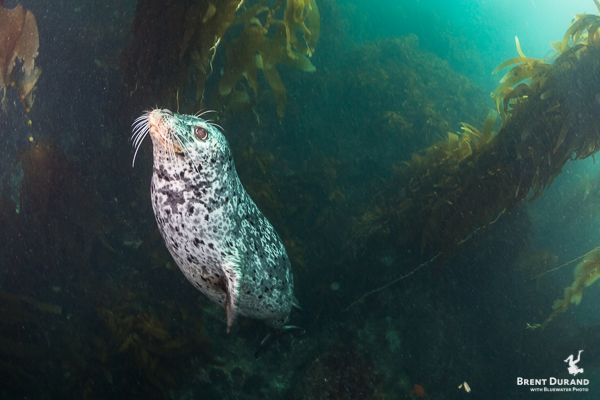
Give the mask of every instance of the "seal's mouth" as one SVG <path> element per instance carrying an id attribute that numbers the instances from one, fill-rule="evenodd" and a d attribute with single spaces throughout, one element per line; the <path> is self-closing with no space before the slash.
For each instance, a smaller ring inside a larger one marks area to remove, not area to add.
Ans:
<path id="1" fill-rule="evenodd" d="M 170 121 L 173 117 L 173 113 L 169 110 L 165 109 L 153 109 L 155 110 L 145 112 L 133 122 L 133 132 L 132 139 L 135 150 L 132 166 L 134 166 L 136 157 L 140 147 L 146 137 L 149 133 L 154 146 L 159 146 L 165 152 L 170 155 L 180 155 L 184 153 L 182 148 L 176 139 Z"/>

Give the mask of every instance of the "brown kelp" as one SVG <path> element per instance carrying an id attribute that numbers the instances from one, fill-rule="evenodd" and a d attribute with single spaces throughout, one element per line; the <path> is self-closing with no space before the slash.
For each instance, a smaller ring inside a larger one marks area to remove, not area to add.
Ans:
<path id="1" fill-rule="evenodd" d="M 223 2 L 215 2 L 209 1 L 207 5 L 202 2 L 195 2 L 186 13 L 185 18 L 183 37 L 181 45 L 179 57 L 191 61 L 191 72 L 195 87 L 195 104 L 200 107 L 204 94 L 204 88 L 207 78 L 212 71 L 212 63 L 223 37 L 235 19 L 236 12 L 244 4 L 242 0 Z"/>
<path id="2" fill-rule="evenodd" d="M 305 72 L 314 72 L 316 69 L 309 59 L 313 53 L 319 37 L 320 23 L 318 6 L 314 0 L 288 0 L 284 7 L 282 1 L 276 1 L 269 7 L 267 1 L 260 1 L 244 10 L 236 19 L 235 25 L 241 25 L 241 32 L 227 48 L 224 72 L 219 83 L 219 95 L 228 96 L 235 90 L 248 92 L 243 86 L 237 85 L 243 79 L 252 93 L 256 96 L 258 89 L 258 72 L 262 71 L 265 79 L 275 97 L 277 113 L 279 117 L 283 117 L 285 108 L 286 90 L 277 68 L 278 65 L 287 65 Z"/>
<path id="3" fill-rule="evenodd" d="M 26 111 L 30 110 L 33 104 L 33 92 L 42 70 L 35 63 L 39 47 L 39 37 L 36 19 L 32 12 L 19 5 L 11 9 L 4 8 L 0 2 L 0 88 L 2 104 L 5 100 L 6 91 L 9 86 L 14 85 L 18 87 L 20 99 Z M 18 59 L 22 63 L 20 75 L 14 68 Z"/>
<path id="4" fill-rule="evenodd" d="M 505 76 L 494 96 L 501 109 L 504 118 L 498 133 L 469 147 L 459 142 L 460 136 L 452 136 L 420 153 L 400 168 L 393 186 L 372 208 L 363 214 L 361 229 L 370 230 L 369 226 L 377 226 L 397 237 L 399 243 L 411 242 L 428 255 L 450 251 L 529 197 L 539 195 L 554 179 L 568 160 L 588 157 L 600 149 L 600 129 L 595 121 L 598 109 L 597 92 L 600 67 L 600 43 L 595 27 L 600 20 L 600 16 L 579 17 L 567 32 L 565 46 L 551 65 L 525 57 L 519 47 L 519 57 L 500 66 L 516 64 Z M 464 139 L 477 137 L 468 132 Z"/>
<path id="5" fill-rule="evenodd" d="M 316 69 L 309 60 L 313 53 L 319 36 L 320 24 L 319 12 L 315 0 L 248 0 L 231 0 L 218 2 L 209 0 L 188 0 L 166 7 L 162 2 L 154 0 L 139 1 L 134 26 L 134 39 L 125 54 L 124 60 L 130 96 L 139 96 L 146 101 L 150 99 L 173 108 L 180 106 L 194 110 L 202 107 L 207 79 L 213 71 L 213 62 L 218 49 L 224 47 L 226 59 L 219 85 L 219 95 L 228 97 L 232 101 L 249 101 L 245 88 L 237 84 L 244 80 L 255 95 L 258 89 L 258 71 L 262 71 L 266 81 L 275 96 L 278 116 L 283 116 L 286 93 L 285 87 L 276 67 L 285 64 L 304 71 L 312 72 Z M 165 19 L 173 23 L 164 23 Z"/>
<path id="6" fill-rule="evenodd" d="M 579 305 L 582 299 L 584 290 L 600 279 L 600 247 L 597 247 L 580 257 L 582 259 L 576 267 L 574 271 L 574 276 L 571 285 L 564 289 L 563 297 L 556 300 L 553 305 L 551 314 L 545 320 L 542 324 L 531 324 L 530 326 L 535 328 L 540 327 L 545 327 L 559 315 L 565 312 L 571 305 Z"/>
<path id="7" fill-rule="evenodd" d="M 505 116 L 514 103 L 528 98 L 533 86 L 538 86 L 543 84 L 545 74 L 550 66 L 545 60 L 526 57 L 521 47 L 518 37 L 515 37 L 515 43 L 518 57 L 509 59 L 498 66 L 494 72 L 498 72 L 512 65 L 512 67 L 501 79 L 499 84 L 491 96 L 495 101 L 497 110 L 500 115 Z"/>
<path id="8" fill-rule="evenodd" d="M 201 99 L 204 88 L 204 84 L 210 72 L 210 65 L 222 37 L 230 25 L 238 8 L 244 2 L 240 0 L 213 1 L 209 0 L 188 0 L 167 3 L 157 0 L 138 1 L 133 29 L 133 38 L 129 48 L 125 51 L 123 61 L 127 86 L 130 97 L 142 99 L 147 102 L 159 102 L 166 107 L 173 108 L 177 105 L 179 94 L 189 82 L 192 74 L 195 88 Z M 197 105 L 190 103 L 190 108 Z"/>

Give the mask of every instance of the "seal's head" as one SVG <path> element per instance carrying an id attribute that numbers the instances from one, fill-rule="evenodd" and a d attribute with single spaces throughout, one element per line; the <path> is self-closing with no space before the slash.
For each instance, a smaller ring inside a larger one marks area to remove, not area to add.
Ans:
<path id="1" fill-rule="evenodd" d="M 149 134 L 153 144 L 154 159 L 178 164 L 188 164 L 192 162 L 196 168 L 200 165 L 207 165 L 224 164 L 231 161 L 231 153 L 226 138 L 215 124 L 198 116 L 173 113 L 166 109 L 156 109 L 145 113 L 134 121 L 134 132 L 132 138 L 135 148 L 134 163 L 138 150 L 145 137 Z"/>

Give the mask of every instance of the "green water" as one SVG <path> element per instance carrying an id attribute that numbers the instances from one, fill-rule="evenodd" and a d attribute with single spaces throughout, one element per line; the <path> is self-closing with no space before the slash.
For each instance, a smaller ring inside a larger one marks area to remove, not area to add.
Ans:
<path id="1" fill-rule="evenodd" d="M 421 399 L 533 399 L 544 396 L 516 379 L 588 379 L 565 387 L 581 390 L 554 394 L 563 399 L 594 399 L 600 389 L 598 283 L 586 286 L 580 305 L 572 305 L 541 329 L 528 329 L 550 316 L 553 302 L 562 296 L 584 254 L 600 245 L 599 169 L 593 158 L 568 162 L 541 192 L 500 208 L 450 241 L 452 231 L 462 232 L 462 219 L 439 222 L 425 200 L 444 193 L 436 184 L 423 200 L 402 203 L 434 167 L 406 176 L 407 164 L 429 147 L 443 142 L 466 121 L 479 129 L 496 106 L 490 95 L 504 73 L 491 74 L 497 65 L 517 55 L 514 37 L 518 36 L 525 55 L 555 62 L 551 42 L 560 41 L 576 13 L 599 13 L 592 1 L 319 1 L 320 37 L 310 61 L 317 70 L 309 73 L 284 63 L 276 66 L 286 90 L 284 112 L 278 115 L 278 98 L 261 70 L 254 91 L 246 73 L 234 86 L 247 100 L 236 102 L 219 94 L 220 79 L 241 53 L 227 54 L 244 30 L 237 24 L 223 36 L 210 65 L 200 106 L 195 91 L 199 75 L 177 37 L 166 35 L 186 23 L 173 10 L 208 3 L 202 0 L 172 1 L 22 1 L 38 20 L 40 44 L 36 62 L 42 70 L 31 112 L 25 112 L 15 87 L 8 88 L 0 126 L 0 398 L 13 399 Z M 144 110 L 178 107 L 186 113 L 207 109 L 224 130 L 244 186 L 282 238 L 291 261 L 300 308 L 292 312 L 289 323 L 303 328 L 260 343 L 272 330 L 261 322 L 239 317 L 230 334 L 226 334 L 225 313 L 187 282 L 166 250 L 155 221 L 148 193 L 153 164 L 150 140 L 143 142 L 132 169 L 131 124 Z M 473 214 L 501 200 L 483 190 L 471 194 Z M 565 359 L 581 350 L 580 375 L 570 376 Z M 560 107 L 577 116 L 568 99 L 580 96 L 576 80 Z M 469 160 L 446 173 L 459 177 Z M 583 85 L 591 91 L 600 81 L 592 78 Z M 430 214 L 432 224 L 411 224 Z M 505 121 L 497 117 L 493 131 L 499 132 Z M 248 0 L 238 15 L 258 2 Z M 521 159 L 507 154 L 507 164 Z M 403 206 L 417 212 L 402 215 Z"/>

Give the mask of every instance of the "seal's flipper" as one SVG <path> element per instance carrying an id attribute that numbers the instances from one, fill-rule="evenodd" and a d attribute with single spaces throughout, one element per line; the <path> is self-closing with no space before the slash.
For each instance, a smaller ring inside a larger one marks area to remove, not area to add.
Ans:
<path id="1" fill-rule="evenodd" d="M 234 321 L 236 316 L 238 295 L 241 278 L 241 261 L 236 250 L 233 254 L 225 259 L 222 266 L 222 270 L 224 274 L 225 292 L 225 303 L 224 305 L 226 313 L 227 323 L 227 333 L 230 333 Z"/>
<path id="2" fill-rule="evenodd" d="M 226 316 L 227 324 L 227 333 L 229 334 L 232 326 L 235 319 L 236 309 L 236 301 L 235 294 L 228 288 L 226 292 L 225 305 Z"/>

